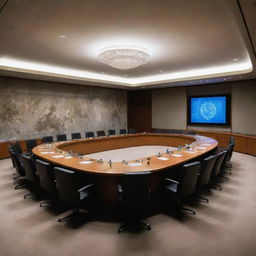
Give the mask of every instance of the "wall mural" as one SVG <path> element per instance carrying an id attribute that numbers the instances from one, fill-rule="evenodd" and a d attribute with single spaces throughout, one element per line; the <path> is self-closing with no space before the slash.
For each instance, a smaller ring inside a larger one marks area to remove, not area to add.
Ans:
<path id="1" fill-rule="evenodd" d="M 46 135 L 55 135 L 59 133 L 66 133 L 69 137 L 71 132 L 81 132 L 83 137 L 86 131 L 91 131 L 126 128 L 127 124 L 127 95 L 126 91 L 74 85 L 54 83 L 22 79 L 8 78 L 0 78 L 0 140 L 12 140 L 19 139 L 40 138 Z"/>

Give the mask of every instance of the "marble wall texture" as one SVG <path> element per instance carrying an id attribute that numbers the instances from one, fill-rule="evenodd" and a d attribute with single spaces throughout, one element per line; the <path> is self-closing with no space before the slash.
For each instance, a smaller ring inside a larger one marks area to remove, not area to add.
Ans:
<path id="1" fill-rule="evenodd" d="M 56 83 L 23 79 L 9 78 L 0 78 L 0 140 L 8 140 L 36 138 L 40 138 L 46 135 L 55 135 L 61 133 L 66 133 L 69 137 L 72 132 L 80 132 L 84 136 L 85 131 L 91 131 L 126 128 L 127 126 L 127 95 L 126 91 L 120 90 L 81 86 L 77 85 Z"/>

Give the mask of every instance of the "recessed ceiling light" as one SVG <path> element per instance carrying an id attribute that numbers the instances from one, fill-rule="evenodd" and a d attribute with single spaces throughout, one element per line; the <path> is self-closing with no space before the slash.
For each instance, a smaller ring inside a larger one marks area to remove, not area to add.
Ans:
<path id="1" fill-rule="evenodd" d="M 161 70 L 158 72 L 162 73 L 164 71 Z"/>
<path id="2" fill-rule="evenodd" d="M 238 61 L 238 59 L 236 58 L 234 58 L 233 61 Z"/>
<path id="3" fill-rule="evenodd" d="M 61 35 L 58 37 L 62 38 L 66 38 L 66 35 Z"/>

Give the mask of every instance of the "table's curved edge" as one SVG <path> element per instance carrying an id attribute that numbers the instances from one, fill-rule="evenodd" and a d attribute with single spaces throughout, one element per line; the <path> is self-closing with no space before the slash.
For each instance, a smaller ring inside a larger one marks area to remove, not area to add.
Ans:
<path id="1" fill-rule="evenodd" d="M 85 172 L 89 174 L 108 175 L 114 176 L 115 175 L 121 175 L 126 172 L 145 171 L 150 171 L 155 172 L 162 171 L 181 164 L 195 159 L 211 151 L 216 148 L 218 144 L 217 140 L 209 137 L 194 135 L 167 134 L 163 133 L 159 134 L 151 133 L 143 133 L 141 134 L 135 134 L 119 135 L 108 137 L 100 137 L 92 139 L 85 139 L 62 142 L 53 143 L 53 146 L 50 150 L 55 152 L 55 154 L 62 154 L 59 152 L 61 147 L 78 143 L 85 143 L 93 140 L 96 142 L 105 141 L 108 139 L 117 139 L 131 137 L 141 136 L 172 137 L 191 140 L 191 142 L 196 142 L 199 147 L 207 144 L 206 150 L 199 150 L 194 154 L 187 153 L 183 151 L 183 157 L 174 157 L 167 154 L 162 154 L 163 157 L 169 157 L 170 159 L 166 161 L 158 160 L 156 155 L 150 156 L 151 158 L 150 165 L 146 165 L 146 163 L 141 166 L 126 166 L 120 162 L 114 162 L 111 168 L 107 162 L 99 163 L 95 161 L 89 165 L 83 165 L 79 164 L 79 162 L 90 159 L 86 157 L 82 159 L 73 157 L 74 158 L 66 160 L 62 158 L 58 159 L 53 159 L 51 155 L 44 155 L 40 153 L 44 151 L 40 149 L 41 144 L 33 149 L 33 154 L 37 157 L 51 163 L 62 167 L 71 169 L 76 171 Z M 133 163 L 135 161 L 128 161 Z M 143 160 L 145 161 L 145 157 Z"/>

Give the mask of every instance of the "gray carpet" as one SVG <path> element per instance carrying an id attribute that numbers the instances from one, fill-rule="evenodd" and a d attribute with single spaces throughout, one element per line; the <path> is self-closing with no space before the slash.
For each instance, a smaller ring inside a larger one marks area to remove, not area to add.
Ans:
<path id="1" fill-rule="evenodd" d="M 143 255 L 179 256 L 183 255 L 196 256 L 204 255 L 209 256 L 256 256 L 256 157 L 234 153 L 232 162 L 234 166 L 230 181 L 225 183 L 223 191 L 214 191 L 210 197 L 210 204 L 201 204 L 195 208 L 198 214 L 196 216 L 188 215 L 182 223 L 171 217 L 161 214 L 152 217 L 146 220 L 152 225 L 152 230 L 139 233 L 117 233 L 119 223 L 93 221 L 85 223 L 78 228 L 55 221 L 61 215 L 39 207 L 38 203 L 29 198 L 24 201 L 25 190 L 13 190 L 12 175 L 14 170 L 9 159 L 0 161 L 0 256 L 29 256 L 50 255 L 75 256 L 84 255 L 88 256 Z"/>

